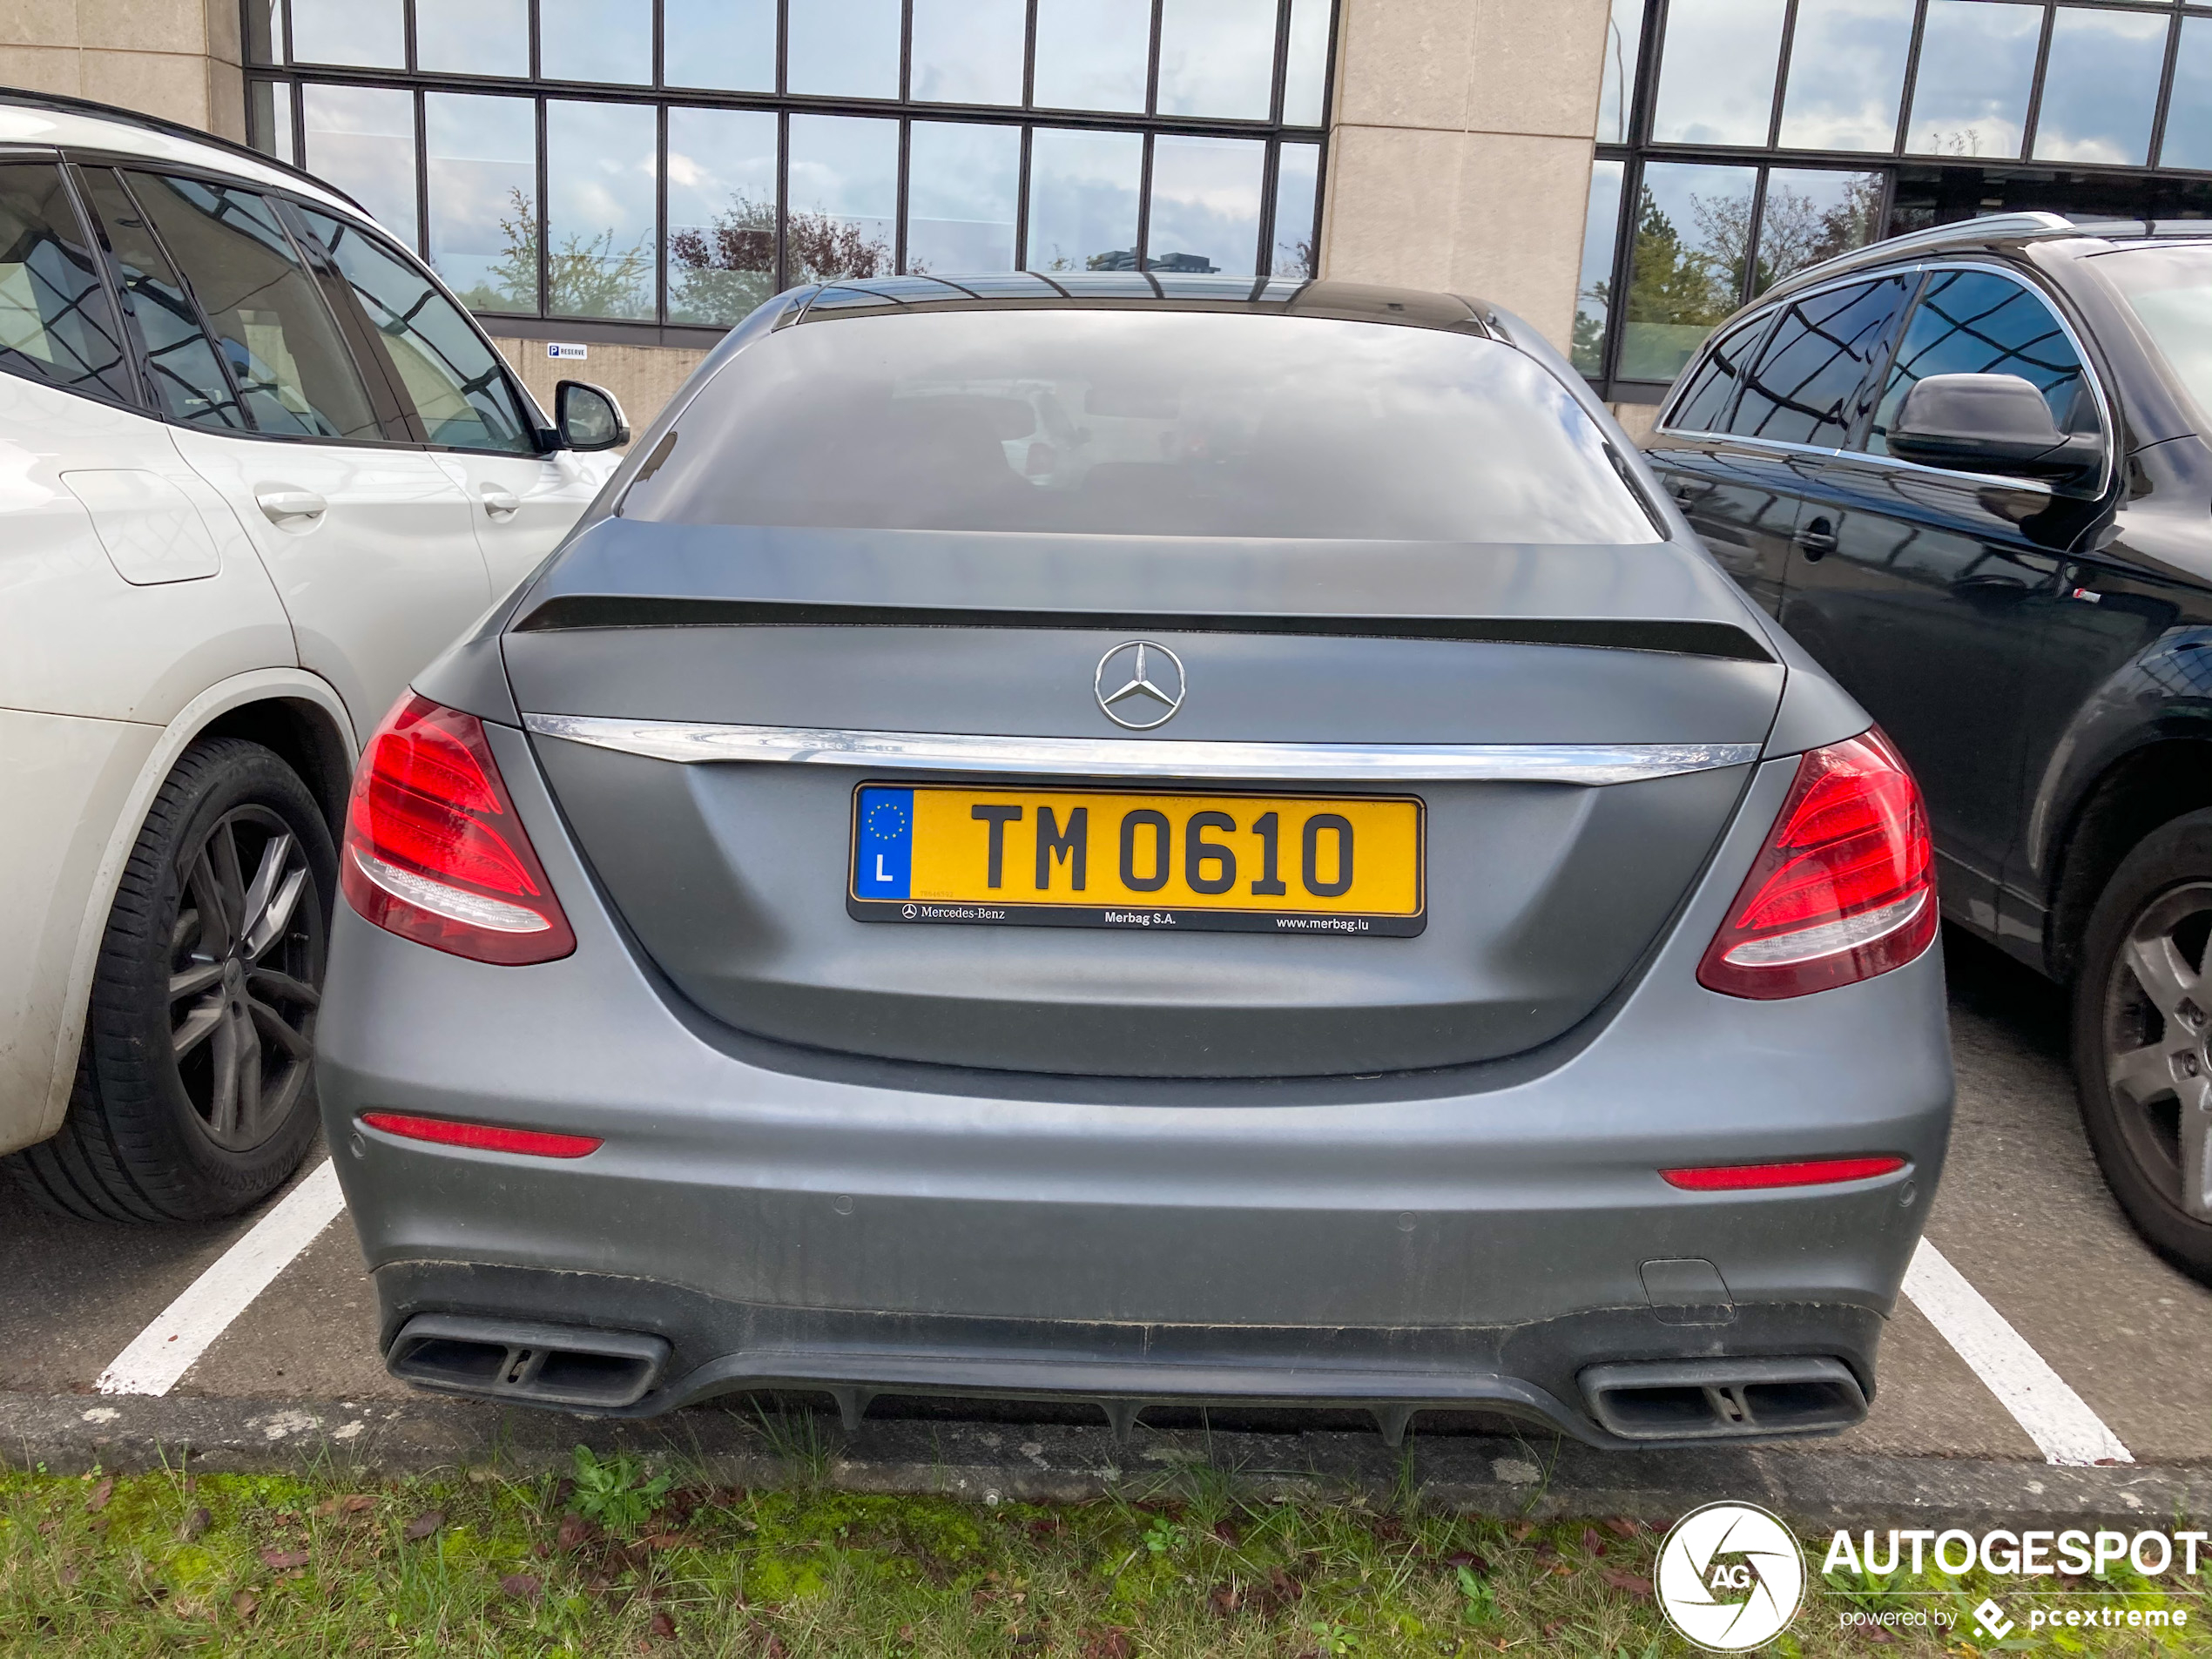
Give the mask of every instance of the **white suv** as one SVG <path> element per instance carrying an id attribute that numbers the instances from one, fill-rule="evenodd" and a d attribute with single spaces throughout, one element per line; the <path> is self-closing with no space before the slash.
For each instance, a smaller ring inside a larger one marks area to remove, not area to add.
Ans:
<path id="1" fill-rule="evenodd" d="M 341 820 L 357 745 L 416 672 L 543 557 L 604 482 L 627 430 L 604 392 L 568 384 L 552 430 L 479 328 L 433 277 L 341 194 L 244 151 L 98 105 L 0 94 L 0 1159 L 40 1199 L 78 1215 L 135 1221 L 195 1220 L 243 1208 L 281 1184 L 308 1147 L 317 1124 L 310 1060 Z"/>

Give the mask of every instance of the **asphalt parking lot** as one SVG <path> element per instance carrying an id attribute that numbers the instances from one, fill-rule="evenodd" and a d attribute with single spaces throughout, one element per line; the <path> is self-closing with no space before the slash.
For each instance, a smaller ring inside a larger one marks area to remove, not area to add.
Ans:
<path id="1" fill-rule="evenodd" d="M 1879 1393 L 1870 1421 L 1846 1435 L 1793 1449 L 1803 1459 L 1947 1459 L 2016 1466 L 2024 1484 L 2048 1465 L 2212 1465 L 2212 1292 L 2167 1266 L 2141 1244 L 2103 1187 L 2077 1123 L 2067 1067 L 2063 1001 L 2047 985 L 1973 941 L 1946 940 L 1959 1094 L 1951 1157 L 1927 1232 L 1938 1255 L 1919 1259 L 1883 1348 Z M 350 1227 L 313 1203 L 316 1152 L 288 1215 L 300 1247 L 278 1238 L 260 1261 L 266 1287 L 229 1313 L 258 1275 L 233 1248 L 261 1217 L 184 1231 L 122 1231 L 55 1218 L 0 1184 L 0 1404 L 44 1405 L 48 1421 L 105 1422 L 98 1385 L 187 1402 L 351 1401 L 368 1411 L 420 1397 L 386 1377 L 374 1352 L 374 1305 Z M 205 1350 L 179 1372 L 172 1356 L 204 1340 Z"/>

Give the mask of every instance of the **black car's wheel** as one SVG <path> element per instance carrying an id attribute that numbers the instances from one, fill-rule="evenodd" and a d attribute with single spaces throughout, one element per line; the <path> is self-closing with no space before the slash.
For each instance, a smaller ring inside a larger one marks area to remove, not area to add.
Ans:
<path id="1" fill-rule="evenodd" d="M 2121 863 L 2093 912 L 2074 995 L 2074 1055 L 2085 1128 L 2108 1183 L 2134 1224 L 2161 1252 L 2191 1275 L 2212 1283 L 2212 983 L 2207 942 L 2212 941 L 2212 811 L 2174 820 L 2150 835 Z"/>
<path id="2" fill-rule="evenodd" d="M 188 749 L 159 792 L 125 872 L 108 922 L 92 986 L 83 1061 L 65 1123 L 60 1134 L 7 1160 L 37 1197 L 74 1215 L 121 1221 L 190 1221 L 232 1213 L 267 1195 L 296 1168 L 316 1130 L 312 1052 L 336 865 L 332 842 L 313 795 L 275 753 L 257 743 L 219 738 Z"/>

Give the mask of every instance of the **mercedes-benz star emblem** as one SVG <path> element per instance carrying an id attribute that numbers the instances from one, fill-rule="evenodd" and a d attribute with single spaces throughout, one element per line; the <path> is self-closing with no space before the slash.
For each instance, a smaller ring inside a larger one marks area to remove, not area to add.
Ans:
<path id="1" fill-rule="evenodd" d="M 1144 730 L 1162 725 L 1177 711 L 1185 696 L 1184 670 L 1175 652 L 1153 641 L 1133 641 L 1114 647 L 1101 658 L 1095 677 L 1096 693 L 1101 708 L 1109 719 L 1128 729 Z"/>

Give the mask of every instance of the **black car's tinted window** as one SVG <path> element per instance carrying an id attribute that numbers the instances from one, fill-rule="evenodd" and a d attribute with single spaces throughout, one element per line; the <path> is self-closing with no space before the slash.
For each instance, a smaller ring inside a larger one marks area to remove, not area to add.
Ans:
<path id="1" fill-rule="evenodd" d="M 57 165 L 8 164 L 0 166 L 0 368 L 102 398 L 129 400 L 131 377 L 118 327 L 91 247 Z"/>
<path id="2" fill-rule="evenodd" d="M 234 390 L 200 321 L 198 312 L 143 213 L 116 173 L 103 168 L 86 168 L 81 172 L 94 212 L 99 219 L 132 322 L 139 334 L 148 371 L 162 409 L 174 420 L 219 428 L 242 429 L 246 425 Z"/>
<path id="3" fill-rule="evenodd" d="M 1912 385 L 1929 375 L 1968 373 L 2010 374 L 2027 379 L 2041 391 L 2061 430 L 2094 430 L 2095 408 L 2080 356 L 2054 313 L 2044 300 L 2006 275 L 1984 270 L 1945 271 L 1932 277 L 1912 313 L 1880 400 L 1866 445 L 1871 453 L 1887 454 L 1886 435 Z"/>
<path id="4" fill-rule="evenodd" d="M 276 435 L 378 442 L 384 437 L 359 370 L 320 291 L 266 200 L 250 191 L 186 179 L 132 172 L 130 188 L 182 271 L 211 326 L 250 419 L 258 430 Z"/>
<path id="5" fill-rule="evenodd" d="M 359 230 L 323 213 L 302 209 L 304 222 L 330 253 L 378 333 L 384 349 L 431 442 L 456 448 L 528 454 L 535 449 L 533 422 L 526 420 L 497 355 L 457 310 L 426 278 L 393 251 Z"/>
<path id="6" fill-rule="evenodd" d="M 1703 432 L 1719 429 L 1724 422 L 1745 369 L 1747 361 L 1772 318 L 1770 310 L 1756 316 L 1722 336 L 1697 369 L 1690 385 L 1666 423 L 1669 428 L 1686 432 Z"/>
<path id="7" fill-rule="evenodd" d="M 678 523 L 963 530 L 1553 543 L 1655 542 L 1656 531 L 1608 458 L 1602 432 L 1558 382 L 1527 356 L 1499 341 L 1417 328 L 1259 315 L 1071 309 L 943 313 L 806 323 L 766 337 L 732 359 L 685 410 L 660 465 L 638 479 L 622 509 L 626 516 Z"/>
<path id="8" fill-rule="evenodd" d="M 1894 276 L 1811 294 L 1788 306 L 1750 373 L 1728 428 L 1734 434 L 1824 448 L 1844 444 L 1859 413 L 1859 400 L 1871 367 L 1885 354 L 1908 291 L 1905 277 Z"/>

